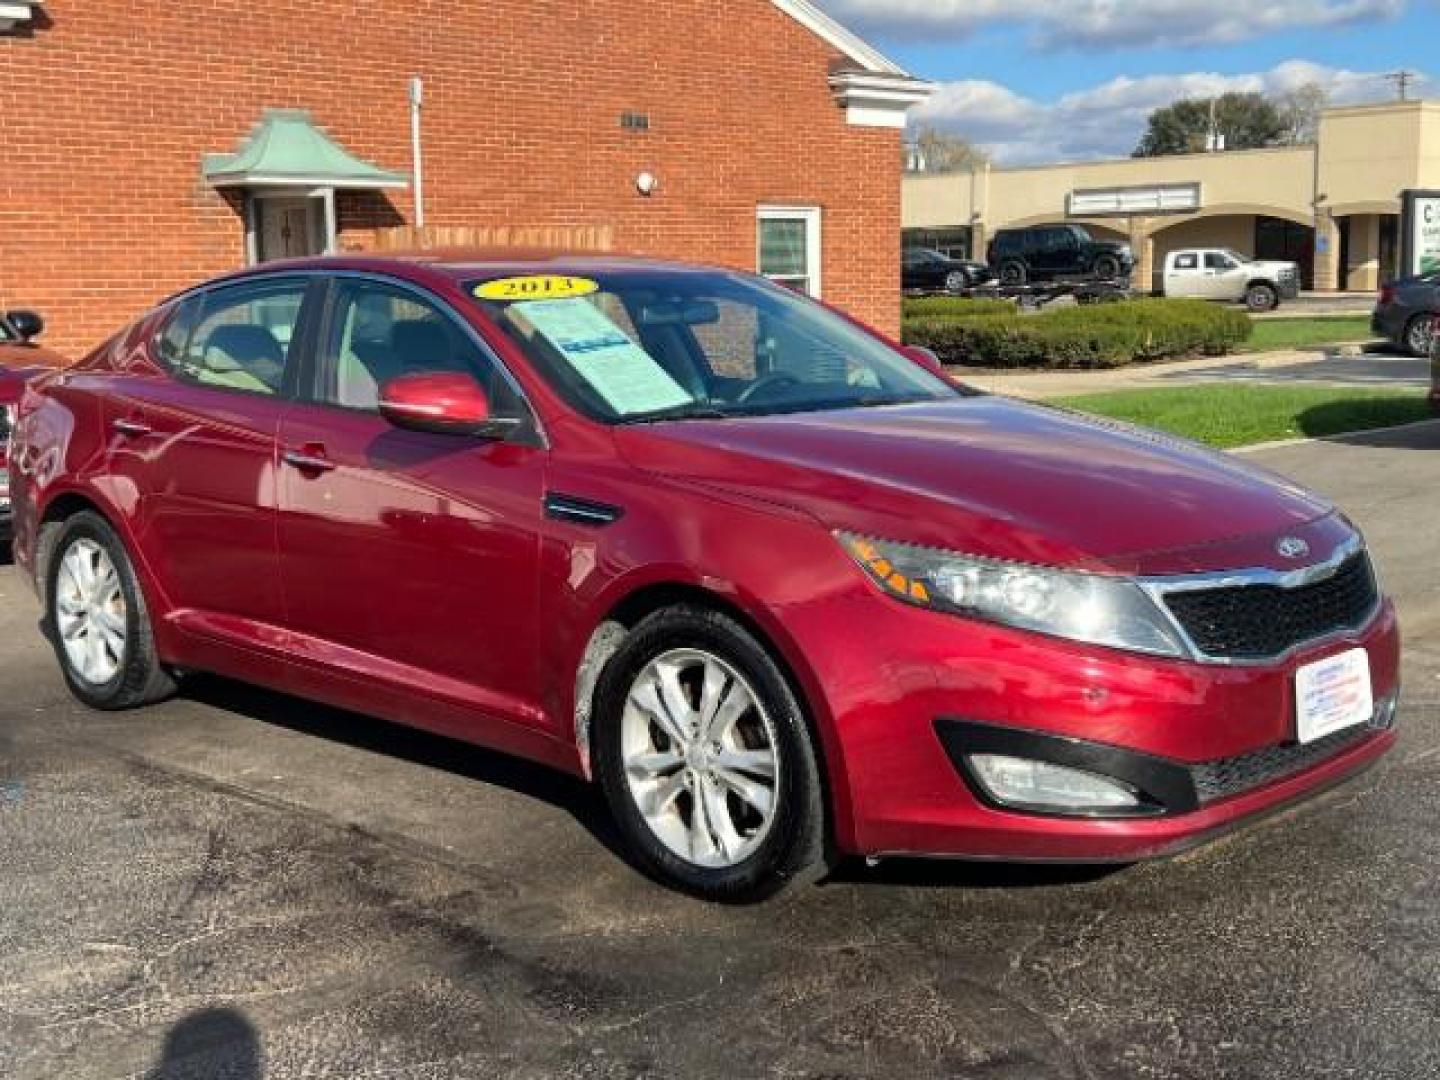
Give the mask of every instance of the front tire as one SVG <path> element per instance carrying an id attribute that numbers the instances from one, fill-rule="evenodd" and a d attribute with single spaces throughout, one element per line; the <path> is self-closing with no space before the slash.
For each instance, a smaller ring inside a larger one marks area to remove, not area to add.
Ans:
<path id="1" fill-rule="evenodd" d="M 106 711 L 128 709 L 160 700 L 175 691 L 174 681 L 160 663 L 156 650 L 148 610 L 130 559 L 121 540 L 106 520 L 94 512 L 84 511 L 65 521 L 55 542 L 46 574 L 46 629 L 57 655 L 63 676 L 72 694 L 89 707 Z"/>
<path id="2" fill-rule="evenodd" d="M 795 882 L 817 877 L 825 870 L 824 809 L 819 768 L 805 716 L 784 675 L 765 647 L 738 622 L 719 612 L 687 605 L 662 610 L 641 621 L 605 668 L 596 691 L 595 763 L 597 776 L 621 833 L 642 867 L 662 882 L 707 900 L 736 903 L 765 899 Z"/>
<path id="3" fill-rule="evenodd" d="M 1096 259 L 1093 269 L 1095 278 L 1102 282 L 1111 282 L 1119 278 L 1121 273 L 1121 265 L 1118 259 L 1111 255 L 1102 255 Z"/>

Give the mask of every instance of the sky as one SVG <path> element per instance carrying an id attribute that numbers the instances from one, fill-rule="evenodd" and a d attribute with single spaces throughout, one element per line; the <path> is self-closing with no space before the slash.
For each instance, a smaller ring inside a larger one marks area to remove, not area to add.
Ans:
<path id="1" fill-rule="evenodd" d="M 1231 90 L 1277 93 L 1312 81 L 1322 84 L 1336 105 L 1393 99 L 1397 89 L 1383 74 L 1405 68 L 1417 74 L 1410 96 L 1440 96 L 1440 62 L 1429 58 L 1440 38 L 1440 0 L 817 0 L 818 4 L 914 74 L 937 84 L 932 100 L 912 112 L 912 124 L 928 124 L 962 135 L 983 146 L 1002 165 L 1127 156 L 1139 141 L 1151 110 L 1183 97 L 1205 97 Z"/>

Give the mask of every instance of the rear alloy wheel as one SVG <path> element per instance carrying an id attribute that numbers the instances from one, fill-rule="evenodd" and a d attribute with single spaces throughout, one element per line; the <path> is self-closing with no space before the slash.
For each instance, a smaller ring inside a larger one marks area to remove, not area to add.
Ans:
<path id="1" fill-rule="evenodd" d="M 47 627 L 68 686 L 76 697 L 93 708 L 109 710 L 123 709 L 155 701 L 173 692 L 174 683 L 157 658 L 147 610 L 129 559 L 117 535 L 104 519 L 91 512 L 79 513 L 66 521 L 54 546 L 47 577 Z"/>
<path id="2" fill-rule="evenodd" d="M 1407 352 L 1416 357 L 1427 357 L 1431 355 L 1435 325 L 1434 316 L 1421 314 L 1414 317 L 1407 324 L 1404 337 L 1404 345 Z"/>
<path id="3" fill-rule="evenodd" d="M 1027 268 L 1023 263 L 1016 261 L 1004 263 L 1000 270 L 1000 279 L 1003 284 L 1014 286 L 1022 285 L 1026 283 L 1028 276 Z"/>
<path id="4" fill-rule="evenodd" d="M 1273 286 L 1264 283 L 1251 285 L 1245 292 L 1245 304 L 1250 311 L 1259 312 L 1268 312 L 1278 307 L 1279 301 L 1278 293 Z"/>
<path id="5" fill-rule="evenodd" d="M 785 679 L 765 649 L 745 629 L 724 615 L 700 608 L 680 607 L 657 612 L 635 628 L 602 674 L 596 697 L 595 770 L 623 835 L 645 868 L 667 883 L 707 899 L 736 902 L 763 899 L 797 879 L 824 871 L 823 812 L 818 768 L 803 714 Z"/>
<path id="6" fill-rule="evenodd" d="M 946 291 L 953 294 L 957 294 L 962 292 L 967 288 L 969 283 L 966 274 L 961 271 L 950 271 L 945 278 L 945 287 Z"/>

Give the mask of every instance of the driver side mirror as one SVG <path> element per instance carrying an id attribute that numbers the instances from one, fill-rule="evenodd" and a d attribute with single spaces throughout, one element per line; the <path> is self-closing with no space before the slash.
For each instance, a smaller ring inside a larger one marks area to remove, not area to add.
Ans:
<path id="1" fill-rule="evenodd" d="M 32 311 L 24 310 L 17 310 L 5 314 L 4 318 L 16 332 L 22 340 L 27 342 L 31 339 L 40 335 L 44 328 L 44 322 L 40 315 Z"/>
<path id="2" fill-rule="evenodd" d="M 382 386 L 379 397 L 379 413 L 396 428 L 427 433 L 472 436 L 501 441 L 521 425 L 518 419 L 493 417 L 487 395 L 477 381 L 469 375 L 461 372 L 418 372 L 393 378 Z"/>

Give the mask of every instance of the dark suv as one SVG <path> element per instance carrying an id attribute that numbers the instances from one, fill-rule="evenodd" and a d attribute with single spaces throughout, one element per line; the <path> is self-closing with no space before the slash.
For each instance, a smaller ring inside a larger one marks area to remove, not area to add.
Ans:
<path id="1" fill-rule="evenodd" d="M 1127 244 L 1094 240 L 1085 228 L 1075 224 L 998 230 L 988 248 L 987 259 L 1004 285 L 1020 285 L 1035 281 L 1049 281 L 1061 278 L 1083 278 L 1104 281 L 1113 281 L 1130 276 L 1134 267 L 1134 257 Z"/>

